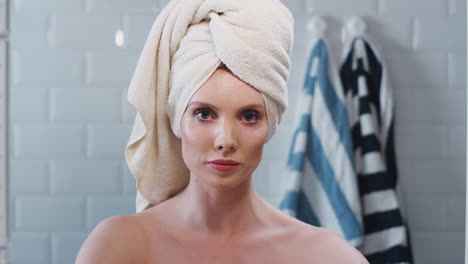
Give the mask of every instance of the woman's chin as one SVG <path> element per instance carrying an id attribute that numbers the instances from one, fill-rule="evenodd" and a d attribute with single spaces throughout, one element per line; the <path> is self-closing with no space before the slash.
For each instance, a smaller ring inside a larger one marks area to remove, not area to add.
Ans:
<path id="1" fill-rule="evenodd" d="M 200 179 L 196 181 L 200 183 L 211 188 L 222 189 L 224 190 L 238 187 L 241 184 L 249 180 L 247 176 L 240 171 L 239 172 L 221 173 L 211 171 L 203 175 L 207 175 Z"/>

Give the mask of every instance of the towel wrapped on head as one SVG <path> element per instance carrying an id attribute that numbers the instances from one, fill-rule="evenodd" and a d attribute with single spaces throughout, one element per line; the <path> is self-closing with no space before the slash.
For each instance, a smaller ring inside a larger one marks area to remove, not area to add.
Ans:
<path id="1" fill-rule="evenodd" d="M 287 8 L 278 0 L 172 0 L 162 10 L 152 27 L 140 57 L 128 91 L 128 100 L 137 110 L 136 118 L 125 153 L 125 157 L 130 170 L 137 182 L 137 212 L 158 204 L 180 193 L 189 182 L 189 171 L 183 162 L 181 150 L 180 120 L 192 96 L 214 72 L 220 65 L 224 65 L 237 77 L 261 92 L 265 103 L 269 127 L 268 140 L 273 136 L 287 106 L 287 83 L 290 67 L 290 56 L 293 45 L 293 17 Z"/>

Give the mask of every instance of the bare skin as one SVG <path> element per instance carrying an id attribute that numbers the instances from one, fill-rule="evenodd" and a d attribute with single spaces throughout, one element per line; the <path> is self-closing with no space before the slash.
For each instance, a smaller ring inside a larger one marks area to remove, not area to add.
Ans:
<path id="1" fill-rule="evenodd" d="M 148 245 L 156 245 L 149 255 L 147 263 L 185 263 L 189 261 L 194 264 L 203 263 L 269 263 L 273 264 L 288 263 L 308 264 L 313 263 L 368 263 L 358 252 L 337 235 L 325 229 L 315 227 L 305 224 L 278 211 L 254 193 L 259 204 L 256 210 L 259 220 L 249 229 L 225 236 L 206 232 L 184 226 L 179 225 L 173 221 L 174 217 L 168 213 L 174 205 L 178 204 L 177 200 L 170 200 L 160 208 L 156 207 L 152 211 L 148 211 L 146 216 L 142 215 L 140 224 L 143 228 L 143 233 L 150 233 L 159 234 L 149 238 Z M 150 225 L 144 221 L 166 223 L 163 225 Z"/>
<path id="2" fill-rule="evenodd" d="M 256 193 L 252 185 L 252 174 L 260 162 L 268 131 L 268 122 L 262 96 L 258 91 L 240 80 L 227 70 L 219 68 L 193 96 L 181 120 L 182 150 L 184 161 L 190 171 L 190 181 L 185 190 L 176 196 L 152 208 L 134 215 L 111 217 L 101 222 L 93 231 L 83 245 L 76 260 L 76 264 L 87 263 L 111 264 L 126 263 L 191 263 L 195 264 L 266 263 L 272 264 L 287 263 L 307 264 L 316 263 L 368 263 L 360 253 L 340 237 L 328 230 L 308 225 L 284 214 L 269 204 Z M 241 163 L 236 169 L 230 172 L 220 172 L 211 167 L 209 162 L 216 159 L 230 159 Z"/>

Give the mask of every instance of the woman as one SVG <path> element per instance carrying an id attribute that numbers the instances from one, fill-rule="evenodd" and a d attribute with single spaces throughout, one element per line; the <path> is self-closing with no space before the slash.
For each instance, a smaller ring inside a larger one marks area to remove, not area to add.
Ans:
<path id="1" fill-rule="evenodd" d="M 137 109 L 138 113 L 126 153 L 127 162 L 138 183 L 137 214 L 111 217 L 98 224 L 81 248 L 75 263 L 296 263 L 368 263 L 360 253 L 337 235 L 322 228 L 314 227 L 287 216 L 264 201 L 252 188 L 252 175 L 262 158 L 263 146 L 273 135 L 286 107 L 286 83 L 289 72 L 289 57 L 292 47 L 292 15 L 278 0 L 207 0 L 174 0 L 169 3 L 161 13 L 151 31 L 130 86 L 129 99 Z"/>

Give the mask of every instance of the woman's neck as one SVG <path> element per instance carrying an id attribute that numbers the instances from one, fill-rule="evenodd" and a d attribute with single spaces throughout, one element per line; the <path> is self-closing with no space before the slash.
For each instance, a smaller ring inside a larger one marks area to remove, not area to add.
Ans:
<path id="1" fill-rule="evenodd" d="M 219 238 L 223 240 L 227 240 L 247 234 L 265 223 L 264 210 L 264 206 L 262 206 L 262 200 L 254 190 L 250 179 L 232 188 L 214 186 L 192 180 L 192 176 L 190 182 L 184 191 L 172 199 L 172 204 L 175 205 L 177 217 L 179 222 L 191 230 Z"/>

